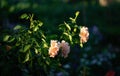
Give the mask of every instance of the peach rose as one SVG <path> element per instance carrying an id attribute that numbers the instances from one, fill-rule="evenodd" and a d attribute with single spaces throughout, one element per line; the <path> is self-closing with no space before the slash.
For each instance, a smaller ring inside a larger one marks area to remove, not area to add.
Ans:
<path id="1" fill-rule="evenodd" d="M 80 39 L 81 44 L 82 43 L 86 43 L 88 39 L 89 35 L 88 28 L 84 26 L 83 26 L 80 31 L 80 35 L 79 33 Z"/>
<path id="2" fill-rule="evenodd" d="M 54 57 L 53 58 L 58 54 L 59 48 L 59 42 L 58 44 L 57 40 L 51 40 L 51 44 L 49 49 L 49 53 L 50 57 Z"/>

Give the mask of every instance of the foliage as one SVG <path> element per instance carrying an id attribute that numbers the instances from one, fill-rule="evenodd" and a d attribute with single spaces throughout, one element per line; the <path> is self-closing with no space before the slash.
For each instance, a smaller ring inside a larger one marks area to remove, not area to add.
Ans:
<path id="1" fill-rule="evenodd" d="M 55 39 L 60 41 L 64 40 L 70 43 L 71 48 L 75 46 L 76 44 L 80 44 L 80 40 L 79 36 L 80 28 L 76 23 L 76 20 L 79 14 L 79 12 L 76 12 L 74 18 L 70 17 L 70 21 L 68 22 L 64 22 L 64 23 L 59 25 L 59 29 L 58 32 L 60 32 L 60 35 L 55 35 L 55 36 L 51 34 L 49 35 L 47 35 L 46 31 L 45 31 L 41 28 L 44 27 L 42 22 L 39 20 L 34 20 L 34 15 L 27 14 L 23 14 L 21 17 L 22 19 L 29 20 L 30 23 L 28 28 L 18 25 L 14 27 L 14 33 L 12 35 L 8 35 L 4 36 L 3 41 L 9 44 L 6 49 L 6 51 L 12 52 L 11 55 L 16 58 L 17 63 L 18 61 L 18 66 L 20 66 L 20 69 L 27 70 L 36 70 L 38 66 L 40 69 L 48 75 L 50 74 L 51 70 L 53 70 L 57 69 L 57 71 L 63 71 L 61 61 L 64 61 L 63 56 L 62 58 L 59 54 L 58 56 L 54 58 L 50 58 L 48 52 L 50 44 L 49 45 L 50 41 L 51 40 Z M 36 68 L 33 67 L 37 66 Z M 42 73 L 43 72 L 39 73 L 42 74 Z M 17 55 L 12 55 L 15 54 Z M 82 43 L 81 44 L 82 46 Z M 27 69 L 28 68 L 30 69 Z"/>

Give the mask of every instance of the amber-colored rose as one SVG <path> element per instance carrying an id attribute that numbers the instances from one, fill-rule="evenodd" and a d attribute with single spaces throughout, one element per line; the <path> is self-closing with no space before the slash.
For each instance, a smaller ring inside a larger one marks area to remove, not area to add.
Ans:
<path id="1" fill-rule="evenodd" d="M 50 57 L 54 57 L 53 58 L 58 54 L 59 48 L 59 42 L 58 44 L 57 40 L 51 40 L 51 44 L 49 49 L 49 53 Z"/>
<path id="2" fill-rule="evenodd" d="M 87 42 L 89 35 L 88 28 L 84 26 L 80 29 L 80 35 L 79 33 L 80 38 L 80 42 L 83 43 Z"/>

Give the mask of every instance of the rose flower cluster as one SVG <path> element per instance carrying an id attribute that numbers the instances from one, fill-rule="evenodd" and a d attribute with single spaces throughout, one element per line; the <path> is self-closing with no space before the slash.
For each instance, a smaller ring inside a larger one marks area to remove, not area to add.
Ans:
<path id="1" fill-rule="evenodd" d="M 58 53 L 61 49 L 61 56 L 65 58 L 68 57 L 69 51 L 70 53 L 70 48 L 69 43 L 63 40 L 62 39 L 61 43 L 56 40 L 51 40 L 50 46 L 48 52 L 49 50 L 49 53 L 50 57 L 54 58 L 57 54 L 58 56 Z M 89 35 L 88 28 L 84 26 L 80 29 L 79 37 L 80 35 L 80 41 L 81 45 L 82 43 L 86 43 L 88 39 Z"/>
<path id="2" fill-rule="evenodd" d="M 49 53 L 50 57 L 54 57 L 53 58 L 58 54 L 59 50 L 61 50 L 61 54 L 65 59 L 67 57 L 69 52 L 70 52 L 70 47 L 68 43 L 63 40 L 62 39 L 61 43 L 56 40 L 51 40 L 50 48 L 49 49 Z"/>

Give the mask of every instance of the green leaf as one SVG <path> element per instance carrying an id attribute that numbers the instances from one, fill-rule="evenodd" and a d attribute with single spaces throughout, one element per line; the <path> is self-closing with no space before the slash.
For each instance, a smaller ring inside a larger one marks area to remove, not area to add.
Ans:
<path id="1" fill-rule="evenodd" d="M 72 41 L 72 37 L 73 36 L 69 35 L 69 39 L 72 44 L 73 42 Z"/>
<path id="2" fill-rule="evenodd" d="M 78 11 L 75 13 L 76 17 L 78 16 L 80 12 Z"/>
<path id="3" fill-rule="evenodd" d="M 46 41 L 43 37 L 42 40 L 43 42 L 47 42 Z"/>
<path id="4" fill-rule="evenodd" d="M 14 30 L 18 30 L 22 28 L 22 26 L 18 25 L 13 28 Z"/>
<path id="5" fill-rule="evenodd" d="M 28 32 L 30 35 L 32 33 L 29 29 Z"/>
<path id="6" fill-rule="evenodd" d="M 46 60 L 46 64 L 49 65 L 50 64 L 49 61 Z"/>
<path id="7" fill-rule="evenodd" d="M 15 46 L 19 46 L 20 44 L 18 41 L 15 45 Z M 23 49 L 20 49 L 20 53 L 21 51 Z"/>
<path id="8" fill-rule="evenodd" d="M 37 25 L 34 29 L 34 31 L 37 31 L 39 28 Z"/>
<path id="9" fill-rule="evenodd" d="M 12 42 L 16 39 L 14 38 L 13 38 L 8 41 L 8 42 Z"/>
<path id="10" fill-rule="evenodd" d="M 25 57 L 25 60 L 22 62 L 24 63 L 28 61 L 29 61 L 30 57 L 30 56 L 29 52 L 28 52 Z"/>
<path id="11" fill-rule="evenodd" d="M 72 21 L 76 20 L 72 18 L 72 17 L 68 18 Z"/>
<path id="12" fill-rule="evenodd" d="M 37 42 L 35 38 L 32 38 L 32 42 L 33 40 L 38 48 L 40 46 L 38 42 L 38 40 Z"/>
<path id="13" fill-rule="evenodd" d="M 74 27 L 73 32 L 77 32 L 78 28 L 78 25 L 74 25 Z"/>
<path id="14" fill-rule="evenodd" d="M 10 37 L 10 35 L 6 35 L 3 39 L 3 41 L 8 41 L 8 40 Z"/>
<path id="15" fill-rule="evenodd" d="M 30 17 L 26 14 L 23 14 L 23 16 L 22 14 L 20 18 L 23 19 L 28 19 Z"/>
<path id="16" fill-rule="evenodd" d="M 43 47 L 45 48 L 49 48 L 48 47 L 47 43 L 43 43 Z"/>
<path id="17" fill-rule="evenodd" d="M 31 45 L 26 45 L 24 48 L 24 52 L 25 52 L 30 49 Z"/>
<path id="18" fill-rule="evenodd" d="M 62 31 L 66 28 L 65 24 L 60 24 L 59 26 L 59 30 L 63 30 Z"/>
<path id="19" fill-rule="evenodd" d="M 65 32 L 63 34 L 67 36 L 69 36 L 69 34 Z"/>
<path id="20" fill-rule="evenodd" d="M 69 25 L 69 23 L 68 25 L 65 21 L 64 23 L 68 29 L 69 30 L 71 30 L 71 27 Z"/>
<path id="21" fill-rule="evenodd" d="M 70 17 L 69 19 L 70 19 L 72 23 L 76 23 L 76 21 L 74 20 L 77 20 Z"/>
<path id="22" fill-rule="evenodd" d="M 43 24 L 40 20 L 38 26 L 40 26 L 40 28 Z"/>
<path id="23" fill-rule="evenodd" d="M 20 49 L 20 52 L 25 52 L 30 49 L 31 45 L 26 45 L 25 47 Z"/>
<path id="24" fill-rule="evenodd" d="M 80 43 L 81 48 L 84 46 L 82 45 L 84 44 Z"/>
<path id="25" fill-rule="evenodd" d="M 73 28 L 75 29 L 72 31 L 76 32 L 77 30 L 77 28 Z"/>
<path id="26" fill-rule="evenodd" d="M 40 32 L 43 38 L 46 39 L 46 38 L 43 32 Z"/>
<path id="27" fill-rule="evenodd" d="M 38 54 L 38 49 L 34 48 L 35 49 L 35 53 Z"/>

